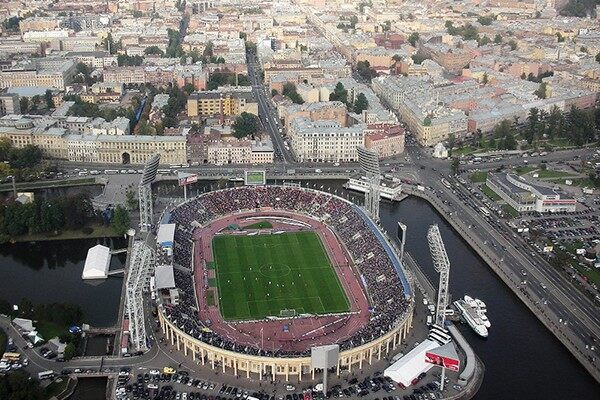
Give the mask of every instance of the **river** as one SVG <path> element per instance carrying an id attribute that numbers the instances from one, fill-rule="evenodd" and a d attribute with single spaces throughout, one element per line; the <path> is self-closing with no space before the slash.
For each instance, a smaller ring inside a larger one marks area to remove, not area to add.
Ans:
<path id="1" fill-rule="evenodd" d="M 111 326 L 116 324 L 122 284 L 122 277 L 110 277 L 103 281 L 92 282 L 82 280 L 81 276 L 88 248 L 100 243 L 113 249 L 126 247 L 126 240 L 118 238 L 113 239 L 92 239 L 45 241 L 26 243 L 4 244 L 0 246 L 0 297 L 15 304 L 25 297 L 36 303 L 66 302 L 80 305 L 83 311 L 85 321 L 93 326 Z M 124 265 L 125 254 L 112 256 L 111 268 L 116 269 Z"/>

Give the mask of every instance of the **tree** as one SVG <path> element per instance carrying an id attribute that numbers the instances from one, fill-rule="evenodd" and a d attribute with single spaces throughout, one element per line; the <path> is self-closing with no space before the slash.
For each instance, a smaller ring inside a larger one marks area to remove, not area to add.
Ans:
<path id="1" fill-rule="evenodd" d="M 481 16 L 477 18 L 477 20 L 480 24 L 484 26 L 491 25 L 492 23 L 496 18 L 494 15 L 490 15 L 486 16 Z"/>
<path id="2" fill-rule="evenodd" d="M 19 101 L 19 102 L 21 113 L 27 113 L 29 110 L 29 99 L 26 97 L 21 97 Z"/>
<path id="3" fill-rule="evenodd" d="M 416 44 L 420 37 L 418 32 L 412 32 L 409 37 L 408 40 L 411 45 L 411 46 L 416 47 Z"/>
<path id="4" fill-rule="evenodd" d="M 114 210 L 111 222 L 111 226 L 118 235 L 125 235 L 128 230 L 129 230 L 130 226 L 130 218 L 128 213 L 126 209 L 122 206 L 118 205 Z"/>
<path id="5" fill-rule="evenodd" d="M 12 400 L 41 400 L 45 398 L 44 391 L 36 380 L 33 380 L 24 370 L 19 370 L 0 376 L 0 398 Z"/>
<path id="6" fill-rule="evenodd" d="M 511 39 L 508 43 L 508 44 L 513 51 L 517 49 L 518 47 L 518 46 L 515 40 Z"/>
<path id="7" fill-rule="evenodd" d="M 257 116 L 253 114 L 246 112 L 242 112 L 236 119 L 233 124 L 232 127 L 234 131 L 233 136 L 239 139 L 244 138 L 249 136 L 253 137 L 258 132 L 259 126 L 259 121 Z"/>
<path id="8" fill-rule="evenodd" d="M 454 133 L 450 133 L 448 137 L 448 148 L 450 152 L 452 151 L 456 144 L 456 137 Z"/>
<path id="9" fill-rule="evenodd" d="M 527 121 L 527 128 L 525 131 L 525 136 L 528 143 L 531 144 L 535 140 L 536 140 L 539 134 L 539 127 L 540 123 L 539 116 L 539 110 L 534 107 L 529 110 Z"/>
<path id="10" fill-rule="evenodd" d="M 137 199 L 135 196 L 135 191 L 131 189 L 128 189 L 126 193 L 126 198 L 125 202 L 126 204 L 126 208 L 129 210 L 133 210 L 137 209 L 138 205 L 139 204 Z"/>
<path id="11" fill-rule="evenodd" d="M 366 61 L 361 61 L 357 62 L 356 67 L 356 71 L 361 78 L 366 81 L 370 81 L 372 78 L 376 76 L 376 72 L 371 68 L 369 61 L 365 60 Z"/>
<path id="12" fill-rule="evenodd" d="M 55 104 L 53 98 L 51 90 L 47 89 L 49 90 L 46 90 L 44 97 L 46 104 L 46 108 L 49 109 L 55 108 Z"/>
<path id="13" fill-rule="evenodd" d="M 42 157 L 42 152 L 40 148 L 34 145 L 27 145 L 22 148 L 15 148 L 11 150 L 9 157 L 9 163 L 12 168 L 28 168 L 36 166 L 41 161 Z"/>
<path id="14" fill-rule="evenodd" d="M 489 83 L 489 78 L 487 72 L 485 72 L 482 77 L 482 81 L 483 85 L 487 85 L 488 81 Z"/>
<path id="15" fill-rule="evenodd" d="M 111 33 L 107 33 L 109 34 L 102 40 L 102 44 L 107 50 L 110 54 L 114 54 L 118 51 L 118 46 L 115 44 L 112 36 Z"/>
<path id="16" fill-rule="evenodd" d="M 547 83 L 545 82 L 541 82 L 538 88 L 534 93 L 537 96 L 541 99 L 546 99 L 548 94 Z"/>
<path id="17" fill-rule="evenodd" d="M 18 31 L 19 27 L 19 24 L 22 19 L 22 18 L 14 16 L 8 18 L 3 21 L 3 28 L 9 31 Z"/>
<path id="18" fill-rule="evenodd" d="M 141 56 L 136 55 L 132 56 L 129 56 L 125 54 L 119 54 L 117 57 L 118 66 L 140 66 L 143 62 L 143 57 Z"/>
<path id="19" fill-rule="evenodd" d="M 484 36 L 479 37 L 478 44 L 479 47 L 484 46 L 490 43 L 491 43 L 491 41 L 488 36 L 484 35 Z"/>
<path id="20" fill-rule="evenodd" d="M 296 86 L 292 83 L 287 82 L 289 83 L 284 84 L 282 94 L 287 97 L 291 99 L 294 103 L 298 104 L 302 104 L 305 102 L 304 101 L 301 96 L 297 93 L 296 88 Z"/>
<path id="21" fill-rule="evenodd" d="M 273 97 L 279 94 L 277 90 L 276 89 L 272 89 L 271 92 L 271 96 Z"/>
<path id="22" fill-rule="evenodd" d="M 70 342 L 65 346 L 64 353 L 64 359 L 67 360 L 67 361 L 72 359 L 76 354 L 76 348 L 74 344 L 75 343 Z"/>
<path id="23" fill-rule="evenodd" d="M 339 101 L 345 104 L 347 104 L 348 100 L 348 95 L 347 91 L 341 82 L 338 82 L 334 88 L 334 92 L 330 94 L 329 99 L 329 101 Z"/>
<path id="24" fill-rule="evenodd" d="M 205 46 L 205 48 L 203 52 L 203 56 L 208 58 L 214 56 L 214 46 L 212 42 L 213 41 L 208 41 Z"/>
<path id="25" fill-rule="evenodd" d="M 452 174 L 454 175 L 458 175 L 460 167 L 460 162 L 458 158 L 454 157 L 452 159 L 451 166 Z"/>
<path id="26" fill-rule="evenodd" d="M 357 114 L 361 114 L 364 110 L 368 109 L 369 104 L 367 99 L 363 92 L 359 93 L 354 104 L 354 112 Z"/>
<path id="27" fill-rule="evenodd" d="M 600 63 L 600 52 L 598 52 L 595 57 L 596 62 Z"/>
<path id="28" fill-rule="evenodd" d="M 155 45 L 147 47 L 144 51 L 144 54 L 149 55 L 155 55 L 164 56 L 164 52 L 157 46 Z"/>
<path id="29" fill-rule="evenodd" d="M 497 44 L 501 44 L 503 42 L 502 37 L 500 34 L 496 34 L 494 38 L 494 43 Z"/>

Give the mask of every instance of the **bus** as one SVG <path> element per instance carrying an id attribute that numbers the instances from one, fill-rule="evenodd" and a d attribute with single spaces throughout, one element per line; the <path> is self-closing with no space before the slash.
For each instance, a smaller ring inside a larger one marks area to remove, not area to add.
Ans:
<path id="1" fill-rule="evenodd" d="M 451 184 L 444 178 L 442 178 L 441 181 L 442 184 L 449 189 L 451 189 Z"/>
<path id="2" fill-rule="evenodd" d="M 104 172 L 105 174 L 110 175 L 119 174 L 119 170 L 107 169 Z"/>
<path id="3" fill-rule="evenodd" d="M 48 371 L 39 372 L 38 374 L 38 378 L 41 380 L 48 379 L 52 379 L 55 375 L 54 371 L 52 370 L 46 370 Z"/>
<path id="4" fill-rule="evenodd" d="M 488 209 L 484 207 L 480 207 L 480 210 L 484 216 L 489 217 L 490 217 L 491 214 L 490 213 Z"/>
<path id="5" fill-rule="evenodd" d="M 2 355 L 2 359 L 7 360 L 13 362 L 17 362 L 19 361 L 21 356 L 19 353 L 11 352 L 6 352 Z"/>

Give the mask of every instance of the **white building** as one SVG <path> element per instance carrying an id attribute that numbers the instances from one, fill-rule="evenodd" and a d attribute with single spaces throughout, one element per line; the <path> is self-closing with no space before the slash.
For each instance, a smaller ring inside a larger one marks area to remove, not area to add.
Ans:
<path id="1" fill-rule="evenodd" d="M 448 151 L 444 145 L 440 142 L 434 146 L 433 153 L 433 157 L 443 159 L 448 158 Z"/>
<path id="2" fill-rule="evenodd" d="M 331 120 L 324 120 L 312 121 L 304 117 L 298 117 L 293 120 L 291 124 L 290 131 L 291 147 L 299 162 L 313 161 L 316 162 L 350 162 L 358 160 L 357 147 L 364 144 L 364 132 L 367 127 L 366 124 L 359 123 L 349 127 L 343 127 L 339 122 Z"/>

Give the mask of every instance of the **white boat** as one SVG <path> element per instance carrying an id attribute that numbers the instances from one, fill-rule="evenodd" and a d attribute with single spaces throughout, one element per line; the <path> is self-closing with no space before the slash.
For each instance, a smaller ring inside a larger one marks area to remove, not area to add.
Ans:
<path id="1" fill-rule="evenodd" d="M 402 185 L 400 181 L 383 178 L 380 183 L 380 187 L 379 188 L 381 197 L 393 201 L 398 201 L 402 199 Z M 364 193 L 368 192 L 370 184 L 366 177 L 359 176 L 349 177 L 349 180 L 343 186 L 348 189 Z"/>
<path id="2" fill-rule="evenodd" d="M 481 300 L 477 298 L 475 298 L 474 301 L 480 311 L 482 311 L 485 313 L 487 310 L 486 304 Z"/>
<path id="3" fill-rule="evenodd" d="M 488 332 L 487 328 L 478 313 L 477 310 L 464 300 L 458 300 L 454 302 L 455 307 L 460 311 L 464 319 L 475 332 L 482 337 L 488 337 Z"/>
<path id="4" fill-rule="evenodd" d="M 486 328 L 491 328 L 491 323 L 488 318 L 486 314 L 487 310 L 486 304 L 482 300 L 465 295 L 463 300 L 474 309 L 482 321 Z"/>

